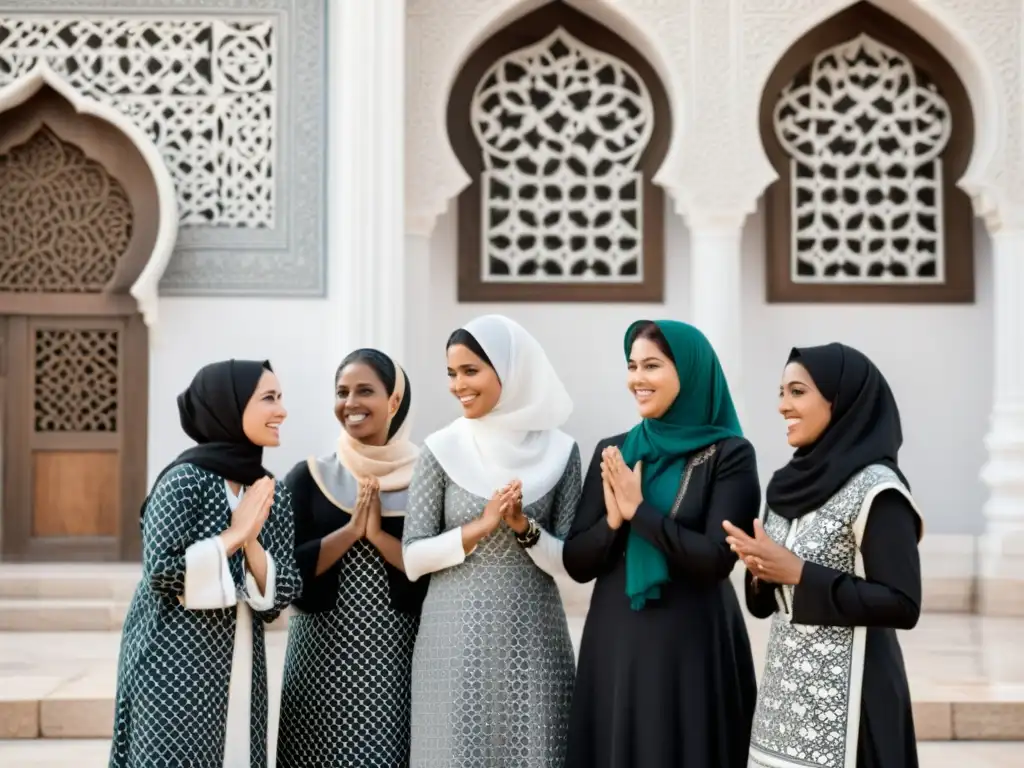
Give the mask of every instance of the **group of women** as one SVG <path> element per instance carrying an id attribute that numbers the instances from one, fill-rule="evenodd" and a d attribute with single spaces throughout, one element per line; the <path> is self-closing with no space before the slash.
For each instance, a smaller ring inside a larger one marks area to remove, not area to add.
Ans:
<path id="1" fill-rule="evenodd" d="M 919 616 L 921 518 L 896 460 L 902 440 L 898 408 L 883 375 L 862 353 L 841 344 L 793 349 L 784 367 L 778 402 L 795 453 L 768 483 L 763 511 L 754 448 L 744 437 L 719 361 L 703 333 L 683 322 L 639 320 L 624 334 L 627 381 L 641 419 L 629 432 L 599 442 L 583 477 L 579 447 L 563 430 L 573 402 L 539 343 L 516 322 L 489 314 L 453 332 L 447 343 L 447 376 L 463 415 L 416 446 L 409 439 L 412 387 L 401 366 L 378 350 L 358 349 L 342 361 L 335 379 L 335 415 L 342 427 L 335 452 L 297 464 L 282 483 L 262 467 L 262 448 L 277 445 L 285 414 L 280 383 L 267 362 L 231 360 L 204 367 L 178 400 L 182 428 L 196 442 L 161 473 L 142 509 L 143 573 L 123 630 L 111 768 L 264 768 L 268 765 L 265 625 L 292 604 L 275 762 L 281 768 L 743 768 L 913 768 L 917 763 L 909 690 L 895 629 L 914 627 Z M 576 662 L 555 576 L 595 584 Z M 743 613 L 729 577 L 738 559 L 745 566 L 745 601 L 752 616 L 772 619 L 765 666 L 758 685 Z"/>

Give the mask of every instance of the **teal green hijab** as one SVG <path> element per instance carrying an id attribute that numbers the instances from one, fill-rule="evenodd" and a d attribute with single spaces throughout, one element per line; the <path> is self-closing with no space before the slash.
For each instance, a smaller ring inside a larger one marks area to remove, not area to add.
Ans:
<path id="1" fill-rule="evenodd" d="M 642 491 L 644 500 L 665 517 L 670 513 L 679 489 L 687 458 L 695 452 L 724 439 L 743 435 L 723 371 L 714 349 L 700 330 L 686 323 L 668 320 L 653 321 L 668 344 L 680 382 L 680 393 L 666 413 L 658 419 L 645 419 L 630 430 L 621 449 L 624 460 L 630 468 L 642 460 Z M 633 610 L 641 610 L 648 600 L 660 598 L 662 585 L 669 581 L 668 564 L 663 554 L 651 543 L 631 529 L 628 534 L 626 553 L 626 591 Z M 624 342 L 626 358 L 630 356 L 632 344 L 639 329 L 651 321 L 636 321 L 626 332 Z"/>

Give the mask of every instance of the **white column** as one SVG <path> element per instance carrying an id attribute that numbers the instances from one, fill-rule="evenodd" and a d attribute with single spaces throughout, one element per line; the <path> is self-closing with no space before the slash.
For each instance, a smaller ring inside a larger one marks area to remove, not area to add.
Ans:
<path id="1" fill-rule="evenodd" d="M 1018 228 L 1000 228 L 992 232 L 994 303 L 994 400 L 986 443 L 988 459 L 981 475 L 991 494 L 984 508 L 985 532 L 981 544 L 980 611 L 987 614 L 1024 615 L 1024 305 L 1024 227 Z"/>
<path id="2" fill-rule="evenodd" d="M 705 334 L 715 349 L 725 372 L 736 408 L 742 419 L 742 325 L 741 246 L 743 223 L 746 217 L 744 213 L 738 212 L 734 214 L 689 215 L 690 248 L 691 322 Z"/>
<path id="3" fill-rule="evenodd" d="M 324 352 L 334 366 L 346 352 L 361 346 L 374 346 L 401 360 L 404 355 L 405 323 L 404 224 L 404 148 L 405 0 L 332 0 L 328 8 L 330 72 L 329 111 L 328 269 L 329 307 L 326 330 L 330 347 Z"/>

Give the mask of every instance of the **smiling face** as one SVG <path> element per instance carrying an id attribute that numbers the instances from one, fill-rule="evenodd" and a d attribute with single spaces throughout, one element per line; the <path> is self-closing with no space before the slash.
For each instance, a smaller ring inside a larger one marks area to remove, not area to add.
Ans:
<path id="1" fill-rule="evenodd" d="M 287 417 L 287 411 L 283 404 L 281 388 L 277 377 L 272 371 L 264 370 L 255 390 L 244 410 L 242 420 L 243 431 L 250 441 L 259 447 L 274 447 L 280 445 L 280 426 Z"/>
<path id="2" fill-rule="evenodd" d="M 388 395 L 384 384 L 371 366 L 363 362 L 354 362 L 347 365 L 340 371 L 336 384 L 335 414 L 345 430 L 355 440 L 372 445 L 384 445 L 387 441 L 390 419 L 397 410 L 399 405 L 397 395 Z"/>
<path id="3" fill-rule="evenodd" d="M 808 446 L 816 442 L 830 423 L 832 407 L 818 389 L 806 368 L 798 362 L 791 362 L 785 367 L 780 388 L 779 411 L 786 420 L 788 443 L 795 448 Z"/>
<path id="4" fill-rule="evenodd" d="M 447 349 L 447 374 L 449 378 L 449 390 L 461 403 L 464 417 L 471 419 L 481 418 L 490 412 L 497 405 L 501 392 L 501 384 L 495 370 L 469 349 L 461 344 L 455 344 Z"/>
<path id="5" fill-rule="evenodd" d="M 674 364 L 655 342 L 647 338 L 639 337 L 633 343 L 628 361 L 627 386 L 636 399 L 639 415 L 646 419 L 657 419 L 664 415 L 672 405 L 680 391 L 680 382 Z"/>

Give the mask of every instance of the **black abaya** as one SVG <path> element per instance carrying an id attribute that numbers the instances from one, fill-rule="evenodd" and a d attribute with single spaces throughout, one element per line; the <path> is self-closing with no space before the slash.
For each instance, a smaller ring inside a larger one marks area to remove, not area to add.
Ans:
<path id="1" fill-rule="evenodd" d="M 576 518 L 562 553 L 567 572 L 580 583 L 597 578 L 583 634 L 569 727 L 567 768 L 744 768 L 757 692 L 755 674 L 744 618 L 729 576 L 737 559 L 726 543 L 721 521 L 727 519 L 749 532 L 757 515 L 760 497 L 754 449 L 745 439 L 731 438 L 718 443 L 709 457 L 696 467 L 674 520 L 643 502 L 632 521 L 613 531 L 607 524 L 600 470 L 602 450 L 609 445 L 621 445 L 624 434 L 599 443 L 590 464 Z M 634 611 L 625 592 L 625 543 L 630 526 L 666 554 L 672 581 L 661 587 L 661 597 Z"/>
<path id="2" fill-rule="evenodd" d="M 910 693 L 903 659 L 895 629 L 913 629 L 920 615 L 921 591 L 918 515 L 903 493 L 887 490 L 876 497 L 871 506 L 861 549 L 866 578 L 861 578 L 806 561 L 800 583 L 795 587 L 792 624 L 824 626 L 868 626 L 863 676 L 857 768 L 915 768 L 918 764 Z M 748 572 L 746 579 L 746 606 L 756 618 L 769 618 L 777 609 L 773 586 L 762 581 L 755 592 Z"/>

